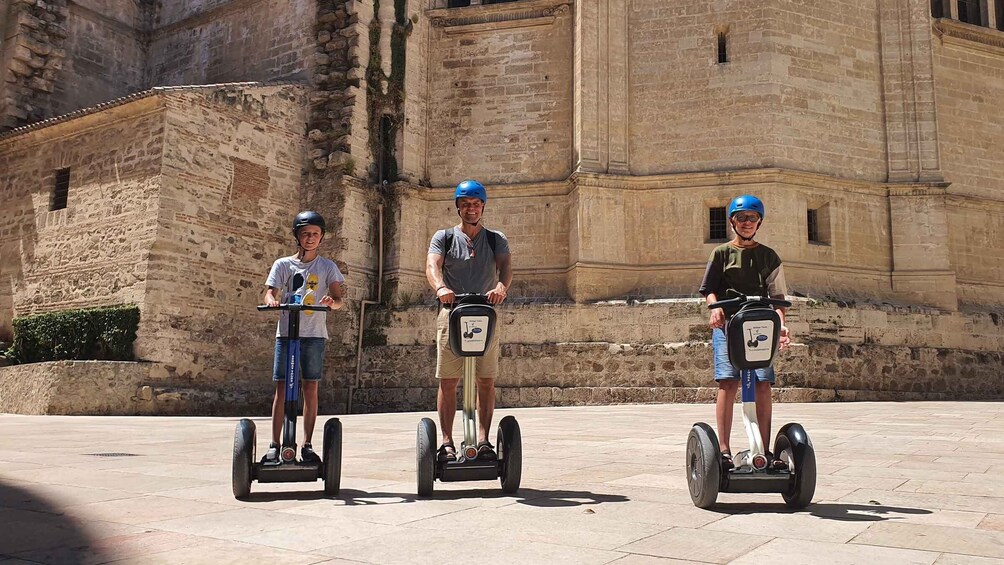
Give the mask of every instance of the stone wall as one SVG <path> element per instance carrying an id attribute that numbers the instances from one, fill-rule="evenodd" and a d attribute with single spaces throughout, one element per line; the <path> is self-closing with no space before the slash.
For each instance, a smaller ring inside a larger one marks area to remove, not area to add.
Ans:
<path id="1" fill-rule="evenodd" d="M 144 89 L 144 71 L 147 55 L 143 5 L 133 0 L 79 0 L 69 3 L 69 15 L 66 23 L 68 35 L 64 47 L 67 53 L 54 88 L 55 103 L 51 115 L 57 115 L 88 107 L 137 92 Z"/>
<path id="2" fill-rule="evenodd" d="M 1004 234 L 1004 172 L 999 165 L 1004 159 L 1004 114 L 1000 110 L 1004 94 L 1004 44 L 998 32 L 946 20 L 937 20 L 935 26 L 934 65 L 941 158 L 946 180 L 951 181 L 949 208 L 948 215 L 952 266 L 958 279 L 960 301 L 969 304 L 1004 305 L 1004 258 L 997 243 Z"/>
<path id="3" fill-rule="evenodd" d="M 739 1 L 697 4 L 658 0 L 633 3 L 628 11 L 628 55 L 630 63 L 630 171 L 640 174 L 778 166 L 851 178 L 885 179 L 885 165 L 878 37 L 875 28 L 875 10 L 841 3 L 819 6 L 786 2 L 759 2 Z M 729 62 L 717 63 L 718 33 L 725 35 Z M 610 52 L 611 61 L 626 55 Z"/>
<path id="4" fill-rule="evenodd" d="M 713 402 L 717 390 L 712 381 L 706 310 L 697 299 L 587 305 L 555 304 L 509 304 L 500 309 L 498 333 L 503 344 L 496 394 L 498 407 L 561 406 L 620 403 Z M 776 402 L 911 400 L 994 400 L 1004 398 L 1004 378 L 1000 371 L 1004 341 L 1004 318 L 999 314 L 949 314 L 923 309 L 847 305 L 800 300 L 787 313 L 795 344 L 777 357 Z M 0 412 L 66 414 L 205 414 L 222 415 L 267 414 L 271 389 L 265 377 L 251 383 L 238 378 L 221 381 L 166 381 L 157 375 L 165 370 L 156 363 L 59 362 L 0 368 Z M 420 305 L 394 310 L 374 309 L 367 315 L 369 328 L 379 329 L 386 344 L 366 347 L 358 382 L 349 359 L 328 353 L 326 376 L 320 390 L 322 413 L 344 413 L 351 394 L 353 412 L 431 410 L 435 405 L 434 307 Z"/>
<path id="5" fill-rule="evenodd" d="M 141 304 L 150 282 L 146 259 L 157 233 L 158 194 L 161 183 L 161 157 L 164 146 L 164 109 L 155 96 L 107 110 L 102 116 L 91 116 L 0 139 L 0 232 L 0 334 L 10 333 L 12 316 L 73 308 L 130 303 Z M 56 170 L 69 168 L 69 187 L 65 209 L 51 210 Z"/>
<path id="6" fill-rule="evenodd" d="M 314 32 L 317 3 L 309 0 L 230 0 L 194 1 L 179 3 L 168 3 L 161 9 L 150 36 L 146 83 L 150 85 L 181 85 L 252 81 L 305 80 L 309 78 L 315 51 Z"/>
<path id="7" fill-rule="evenodd" d="M 512 305 L 501 308 L 498 329 L 503 345 L 496 395 L 500 406 L 580 405 L 626 402 L 714 402 L 715 390 L 711 375 L 711 355 L 705 310 L 698 299 L 587 305 Z M 953 399 L 983 400 L 1004 398 L 1004 377 L 1000 372 L 1004 342 L 1004 324 L 999 314 L 947 314 L 927 310 L 864 306 L 853 307 L 799 300 L 787 315 L 795 344 L 777 358 L 778 381 L 774 394 L 781 401 Z M 361 380 L 352 400 L 357 410 L 429 410 L 435 405 L 434 352 L 434 308 L 414 307 L 391 313 L 386 330 L 387 346 L 367 348 Z"/>
<path id="8" fill-rule="evenodd" d="M 69 12 L 66 6 L 66 0 L 54 0 L 47 2 L 33 2 L 26 0 L 11 0 L 3 5 L 4 9 L 0 13 L 5 19 L 0 21 L 0 31 L 3 35 L 0 39 L 0 132 L 53 116 L 56 112 L 52 94 L 56 86 L 57 74 L 66 55 L 64 45 L 68 32 L 66 23 Z"/>
<path id="9" fill-rule="evenodd" d="M 567 3 L 547 0 L 532 1 L 433 11 L 429 67 L 428 179 L 436 186 L 454 184 L 466 178 L 475 178 L 487 183 L 518 183 L 565 179 L 572 170 L 572 43 L 575 18 Z"/>
<path id="10" fill-rule="evenodd" d="M 271 366 L 274 316 L 257 312 L 270 266 L 275 259 L 295 251 L 288 224 L 299 208 L 300 169 L 303 162 L 306 94 L 301 86 L 275 86 L 267 87 L 224 87 L 173 91 L 164 96 L 167 113 L 164 128 L 163 175 L 156 218 L 158 236 L 149 253 L 146 296 L 136 348 L 138 358 L 158 363 L 151 376 L 168 382 L 197 382 L 204 387 L 235 386 L 268 376 Z"/>

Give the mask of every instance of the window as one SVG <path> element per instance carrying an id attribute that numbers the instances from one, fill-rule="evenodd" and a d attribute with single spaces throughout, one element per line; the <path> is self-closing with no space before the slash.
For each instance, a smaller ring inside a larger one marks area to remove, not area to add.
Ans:
<path id="1" fill-rule="evenodd" d="M 727 230 L 726 207 L 713 207 L 709 209 L 709 241 L 719 241 L 727 239 Z"/>
<path id="2" fill-rule="evenodd" d="M 727 34 L 723 32 L 719 32 L 717 36 L 717 61 L 719 64 L 728 63 L 727 44 Z"/>
<path id="3" fill-rule="evenodd" d="M 471 5 L 471 0 L 448 0 L 447 5 L 448 8 L 466 7 Z"/>
<path id="4" fill-rule="evenodd" d="M 997 0 L 995 4 L 996 25 L 998 30 L 1004 31 L 1004 0 Z"/>
<path id="5" fill-rule="evenodd" d="M 811 205 L 807 206 L 806 222 L 807 228 L 807 239 L 810 244 L 821 245 L 829 245 L 831 240 L 830 233 L 830 205 L 828 203 L 816 206 Z"/>
<path id="6" fill-rule="evenodd" d="M 931 13 L 933 18 L 943 18 L 949 16 L 949 11 L 946 7 L 945 2 L 950 0 L 931 0 Z"/>
<path id="7" fill-rule="evenodd" d="M 55 180 L 52 196 L 50 210 L 55 211 L 67 208 L 68 192 L 70 181 L 70 168 L 64 168 L 56 171 Z"/>
<path id="8" fill-rule="evenodd" d="M 986 0 L 957 0 L 958 18 L 959 21 L 976 25 L 984 26 L 989 25 Z"/>

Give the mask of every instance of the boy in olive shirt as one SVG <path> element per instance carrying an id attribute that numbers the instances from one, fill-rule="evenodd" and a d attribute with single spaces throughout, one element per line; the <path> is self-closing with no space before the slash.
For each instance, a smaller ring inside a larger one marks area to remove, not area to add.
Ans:
<path id="1" fill-rule="evenodd" d="M 751 194 L 734 198 L 729 207 L 729 220 L 735 234 L 733 239 L 713 250 L 699 291 L 705 298 L 707 304 L 729 298 L 730 291 L 748 296 L 766 296 L 779 299 L 785 299 L 786 285 L 781 261 L 774 250 L 753 240 L 765 216 L 765 208 L 761 200 Z M 725 468 L 733 467 L 730 445 L 730 436 L 733 418 L 733 406 L 739 384 L 739 371 L 729 363 L 724 329 L 727 321 L 726 314 L 720 307 L 711 311 L 709 324 L 712 329 L 712 341 L 714 360 L 714 377 L 719 386 L 716 404 L 716 416 L 719 442 Z M 775 380 L 773 366 L 756 370 L 756 412 L 763 444 L 769 448 L 772 410 L 771 387 Z M 777 308 L 781 323 L 779 348 L 783 349 L 790 341 L 790 333 L 784 322 L 784 308 Z M 785 463 L 768 452 L 771 468 L 786 469 Z"/>

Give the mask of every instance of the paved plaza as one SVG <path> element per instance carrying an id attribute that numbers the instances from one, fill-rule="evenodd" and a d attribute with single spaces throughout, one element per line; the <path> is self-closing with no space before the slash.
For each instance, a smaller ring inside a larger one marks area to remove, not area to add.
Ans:
<path id="1" fill-rule="evenodd" d="M 234 500 L 230 482 L 234 418 L 74 417 L 0 416 L 0 563 L 279 563 L 286 564 L 499 562 L 639 565 L 693 563 L 898 563 L 974 565 L 1004 561 L 1004 403 L 922 403 L 776 404 L 775 426 L 795 420 L 804 424 L 816 448 L 819 476 L 814 502 L 804 511 L 787 511 L 779 495 L 722 494 L 710 512 L 692 506 L 683 469 L 686 436 L 694 421 L 713 421 L 712 405 L 647 405 L 499 410 L 496 417 L 516 415 L 523 431 L 524 460 L 522 488 L 516 496 L 502 496 L 498 482 L 438 483 L 433 499 L 415 497 L 415 433 L 421 413 L 343 415 L 345 453 L 341 495 L 325 499 L 322 483 L 253 484 L 249 501 Z M 264 449 L 267 419 L 259 418 L 259 452 Z M 733 447 L 746 446 L 741 426 L 736 427 Z"/>

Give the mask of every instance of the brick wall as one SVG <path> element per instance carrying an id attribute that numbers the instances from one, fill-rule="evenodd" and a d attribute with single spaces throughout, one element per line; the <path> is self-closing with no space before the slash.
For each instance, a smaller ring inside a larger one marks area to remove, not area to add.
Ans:
<path id="1" fill-rule="evenodd" d="M 257 312 L 268 271 L 275 258 L 294 252 L 288 224 L 299 209 L 299 186 L 304 144 L 305 93 L 300 87 L 227 88 L 179 91 L 164 95 L 167 112 L 164 136 L 163 179 L 157 215 L 158 238 L 149 255 L 146 304 L 136 351 L 142 358 L 165 363 L 152 377 L 175 381 L 197 378 L 206 386 L 240 386 L 253 376 L 269 375 L 271 364 L 271 339 L 275 326 L 274 316 Z"/>

